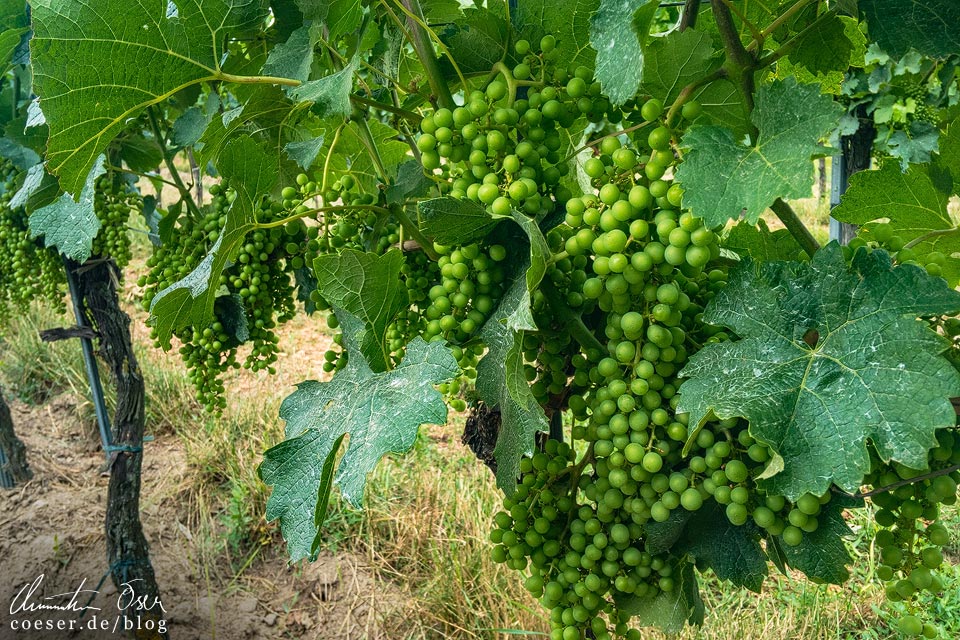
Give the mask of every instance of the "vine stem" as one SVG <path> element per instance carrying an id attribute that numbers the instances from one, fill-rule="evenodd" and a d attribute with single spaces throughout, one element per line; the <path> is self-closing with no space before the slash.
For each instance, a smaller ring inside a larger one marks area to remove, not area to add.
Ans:
<path id="1" fill-rule="evenodd" d="M 911 478 L 898 481 L 898 482 L 863 493 L 858 493 L 852 494 L 841 491 L 835 491 L 841 495 L 855 498 L 866 498 L 870 497 L 891 491 L 900 487 L 949 474 L 954 472 L 960 470 L 960 463 L 947 467 Z"/>
<path id="2" fill-rule="evenodd" d="M 768 37 L 805 7 L 815 0 L 799 0 L 760 32 L 764 38 Z M 762 45 L 762 42 L 757 42 L 756 46 Z M 753 42 L 748 49 L 754 47 Z"/>
<path id="3" fill-rule="evenodd" d="M 352 95 L 350 98 L 351 101 L 359 104 L 377 109 L 391 113 L 415 124 L 419 124 L 423 118 L 421 115 L 399 107 L 356 95 Z"/>
<path id="4" fill-rule="evenodd" d="M 809 230 L 800 220 L 796 213 L 788 203 L 781 198 L 777 198 L 771 206 L 771 208 L 780 220 L 797 241 L 807 254 L 812 257 L 821 247 L 817 241 L 812 235 Z"/>
<path id="5" fill-rule="evenodd" d="M 324 196 L 327 189 L 329 170 L 330 163 L 335 149 L 339 140 L 342 130 L 346 126 L 346 122 L 343 122 L 335 131 L 334 136 L 325 159 L 321 184 L 321 191 Z"/>
<path id="6" fill-rule="evenodd" d="M 417 242 L 426 255 L 435 261 L 439 260 L 439 255 L 435 250 L 433 246 L 433 242 L 426 237 L 415 223 L 410 218 L 402 206 L 393 208 L 392 212 L 401 224 L 402 228 L 409 234 L 411 238 Z"/>
<path id="7" fill-rule="evenodd" d="M 302 218 L 322 213 L 358 210 L 365 210 L 374 211 L 383 216 L 391 212 L 387 209 L 376 205 L 334 205 L 309 209 L 302 212 L 285 217 L 281 219 L 266 223 L 256 222 L 256 228 L 261 229 L 268 229 L 283 226 L 288 223 Z"/>
<path id="8" fill-rule="evenodd" d="M 678 27 L 679 31 L 683 31 L 689 28 L 695 28 L 700 8 L 700 0 L 685 0 L 681 20 Z"/>
<path id="9" fill-rule="evenodd" d="M 835 11 L 831 10 L 826 12 L 817 18 L 805 28 L 793 36 L 776 50 L 761 58 L 758 63 L 758 67 L 765 67 L 774 63 L 791 52 L 804 37 L 815 30 L 820 28 L 822 22 L 836 15 Z"/>
<path id="10" fill-rule="evenodd" d="M 728 68 L 728 72 L 738 83 L 744 102 L 748 122 L 754 107 L 754 91 L 755 87 L 754 74 L 757 68 L 757 61 L 753 54 L 746 49 L 734 24 L 731 12 L 724 0 L 711 0 L 715 21 L 728 58 L 727 62 L 724 67 Z M 755 139 L 757 134 L 755 127 L 751 125 L 751 138 Z"/>
<path id="11" fill-rule="evenodd" d="M 184 183 L 173 161 L 173 156 L 166 144 L 165 137 L 161 131 L 153 108 L 152 106 L 147 109 L 148 118 L 156 140 L 160 148 L 164 162 L 171 174 L 171 177 L 176 187 L 187 207 L 196 218 L 200 219 L 201 215 L 198 206 L 194 201 L 191 193 Z"/>
<path id="12" fill-rule="evenodd" d="M 753 39 L 762 43 L 764 37 L 756 25 L 749 21 L 744 13 L 739 9 L 736 6 L 731 0 L 722 0 L 725 6 L 740 19 L 750 32 L 753 37 Z"/>
<path id="13" fill-rule="evenodd" d="M 218 79 L 227 82 L 243 84 L 273 84 L 296 87 L 302 85 L 301 81 L 295 79 L 273 76 L 248 76 L 225 73 L 221 71 L 218 74 Z"/>
<path id="14" fill-rule="evenodd" d="M 715 71 L 692 82 L 682 89 L 668 111 L 665 118 L 666 126 L 671 126 L 672 121 L 683 105 L 687 103 L 698 89 L 717 80 L 728 77 L 728 70 L 724 67 L 719 67 Z"/>
<path id="15" fill-rule="evenodd" d="M 931 231 L 923 234 L 912 240 L 904 245 L 902 249 L 910 249 L 923 242 L 932 238 L 941 236 L 960 233 L 960 228 L 953 227 L 948 229 L 940 229 Z"/>
<path id="16" fill-rule="evenodd" d="M 407 17 L 411 35 L 411 42 L 422 64 L 427 75 L 429 84 L 441 107 L 453 109 L 455 105 L 451 91 L 441 72 L 438 59 L 434 53 L 432 40 L 431 36 L 432 32 L 423 20 L 418 0 L 395 0 L 398 6 Z M 451 61 L 466 91 L 469 86 L 447 48 L 440 41 L 439 45 Z"/>

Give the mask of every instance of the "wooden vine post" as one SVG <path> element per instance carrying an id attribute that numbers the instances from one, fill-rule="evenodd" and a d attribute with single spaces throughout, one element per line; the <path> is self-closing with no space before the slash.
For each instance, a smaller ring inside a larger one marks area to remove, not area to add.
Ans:
<path id="1" fill-rule="evenodd" d="M 0 487 L 10 488 L 28 481 L 32 478 L 32 473 L 27 462 L 25 447 L 22 441 L 16 435 L 10 410 L 0 389 Z"/>
<path id="2" fill-rule="evenodd" d="M 117 402 L 108 442 L 105 446 L 110 477 L 105 521 L 107 558 L 112 579 L 120 594 L 135 595 L 136 601 L 124 613 L 128 620 L 138 620 L 140 628 L 133 632 L 133 637 L 146 639 L 167 638 L 166 634 L 159 631 L 165 613 L 160 600 L 160 593 L 149 557 L 149 550 L 140 519 L 140 498 L 143 436 L 145 419 L 144 404 L 144 382 L 132 345 L 129 316 L 120 308 L 118 295 L 119 271 L 112 260 L 95 260 L 82 265 L 68 262 L 68 277 L 76 286 L 76 307 L 86 326 L 91 328 L 98 334 L 98 354 L 107 366 L 116 389 Z"/>

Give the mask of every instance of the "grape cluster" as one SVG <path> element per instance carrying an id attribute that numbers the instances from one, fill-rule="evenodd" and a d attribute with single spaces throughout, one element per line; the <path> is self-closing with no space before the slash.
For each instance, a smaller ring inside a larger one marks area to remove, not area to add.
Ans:
<path id="1" fill-rule="evenodd" d="M 213 320 L 203 326 L 188 326 L 174 332 L 181 343 L 179 351 L 188 368 L 200 402 L 210 411 L 222 410 L 225 405 L 222 372 L 242 367 L 252 370 L 273 373 L 278 354 L 279 337 L 274 330 L 293 316 L 295 308 L 292 272 L 296 263 L 302 265 L 304 245 L 309 242 L 305 225 L 300 220 L 269 226 L 284 219 L 287 212 L 282 203 L 263 200 L 258 215 L 258 221 L 267 227 L 251 231 L 245 237 L 233 262 L 221 275 L 217 286 L 221 291 L 216 300 Z M 217 240 L 226 222 L 229 208 L 235 198 L 233 192 L 214 184 L 210 190 L 213 200 L 203 211 L 199 220 L 187 214 L 178 219 L 170 240 L 157 248 L 146 264 L 151 270 L 137 282 L 144 288 L 142 306 L 148 310 L 159 295 L 198 266 Z M 242 343 L 249 343 L 249 350 L 242 363 L 238 358 L 238 349 Z"/>
<path id="2" fill-rule="evenodd" d="M 63 263 L 55 250 L 44 248 L 41 240 L 32 239 L 28 224 L 28 216 L 23 208 L 10 208 L 10 202 L 16 190 L 19 172 L 11 162 L 3 161 L 0 165 L 0 263 L 3 267 L 0 271 L 0 325 L 5 324 L 13 310 L 25 310 L 35 299 L 40 298 L 60 308 L 64 307 L 63 296 L 65 285 L 65 275 Z"/>
<path id="3" fill-rule="evenodd" d="M 587 67 L 557 68 L 556 42 L 552 36 L 545 36 L 540 43 L 540 52 L 531 53 L 530 44 L 523 40 L 515 44 L 516 53 L 524 58 L 512 70 L 501 67 L 501 76 L 489 83 L 484 91 L 473 91 L 466 97 L 465 104 L 452 110 L 442 107 L 423 119 L 417 144 L 424 168 L 439 173 L 442 188 L 454 197 L 466 198 L 483 205 L 495 216 L 509 216 L 515 209 L 531 216 L 542 215 L 553 209 L 555 199 L 562 202 L 570 196 L 570 190 L 560 183 L 570 168 L 562 154 L 564 134 L 581 118 L 614 120 L 619 114 L 600 93 L 600 87 Z M 525 97 L 517 97 L 521 89 L 526 92 Z"/>
<path id="4" fill-rule="evenodd" d="M 878 577 L 886 583 L 885 590 L 888 600 L 905 603 L 908 611 L 899 621 L 899 630 L 906 635 L 936 638 L 939 632 L 933 624 L 924 622 L 918 612 L 917 596 L 924 591 L 934 593 L 942 591 L 943 585 L 937 571 L 945 561 L 941 549 L 950 542 L 946 527 L 939 522 L 941 505 L 956 505 L 960 472 L 956 468 L 960 463 L 960 434 L 954 429 L 944 429 L 937 433 L 938 446 L 929 452 L 929 470 L 913 470 L 898 464 L 889 465 L 874 458 L 874 470 L 865 482 L 873 489 L 871 499 L 878 508 L 874 518 L 878 528 L 874 540 L 880 556 L 881 564 L 877 571 Z"/>
<path id="5" fill-rule="evenodd" d="M 142 210 L 142 198 L 137 190 L 129 187 L 121 181 L 119 176 L 108 173 L 98 178 L 95 186 L 94 209 L 101 226 L 93 242 L 92 254 L 96 256 L 111 257 L 121 269 L 131 261 L 131 243 L 128 226 L 131 213 L 135 212 L 139 214 Z"/>
<path id="6" fill-rule="evenodd" d="M 600 139 L 581 169 L 591 182 L 592 192 L 565 200 L 563 222 L 547 234 L 554 260 L 532 304 L 539 331 L 524 335 L 525 374 L 542 406 L 571 411 L 573 446 L 548 442 L 546 450 L 523 462 L 517 492 L 506 500 L 492 534 L 494 558 L 529 574 L 525 585 L 551 610 L 551 639 L 641 637 L 615 603 L 629 596 L 648 598 L 677 588 L 678 573 L 690 562 L 683 554 L 647 551 L 646 526 L 671 519 L 672 512 L 716 511 L 737 527 L 752 522 L 765 537 L 793 547 L 818 528 L 825 510 L 833 509 L 831 494 L 800 496 L 795 500 L 767 492 L 756 480 L 771 459 L 770 449 L 750 436 L 745 420 L 712 421 L 692 432 L 686 414 L 676 412 L 682 380 L 678 375 L 689 356 L 704 344 L 730 338 L 721 328 L 703 324 L 704 305 L 725 285 L 725 270 L 709 267 L 720 256 L 717 234 L 681 207 L 683 189 L 673 181 L 675 130 L 663 122 L 664 106 L 654 99 L 625 106 L 622 118 L 642 124 Z M 478 196 L 496 215 L 498 198 L 507 198 L 510 210 L 525 205 L 499 183 L 496 198 Z M 580 95 L 580 79 L 590 92 L 595 83 L 575 73 L 568 79 L 564 95 Z M 698 118 L 700 106 L 692 102 L 680 109 L 681 123 Z M 556 198 L 559 191 L 538 189 L 538 193 Z"/>

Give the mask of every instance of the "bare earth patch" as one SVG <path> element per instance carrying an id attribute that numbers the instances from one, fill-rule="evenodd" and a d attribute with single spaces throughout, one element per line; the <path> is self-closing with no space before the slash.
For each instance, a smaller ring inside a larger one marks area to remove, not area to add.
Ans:
<path id="1" fill-rule="evenodd" d="M 405 619 L 405 600 L 396 589 L 378 579 L 359 557 L 348 553 L 322 555 L 316 563 L 289 567 L 284 559 L 282 545 L 267 545 L 237 578 L 222 555 L 210 552 L 211 534 L 192 530 L 188 474 L 184 452 L 172 435 L 146 444 L 142 517 L 172 637 L 181 640 L 208 638 L 241 639 L 303 638 L 335 640 L 400 637 L 389 628 Z M 0 491 L 0 639 L 123 638 L 121 631 L 11 631 L 11 619 L 80 620 L 73 624 L 89 624 L 94 614 L 111 622 L 117 617 L 119 593 L 108 577 L 89 606 L 101 608 L 84 615 L 46 611 L 11 615 L 9 606 L 21 589 L 44 576 L 31 601 L 42 602 L 42 596 L 74 592 L 85 579 L 82 589 L 96 590 L 107 569 L 103 525 L 107 480 L 100 472 L 104 459 L 87 426 L 80 423 L 74 409 L 79 399 L 63 394 L 39 408 L 12 403 L 15 426 L 25 443 L 35 479 L 10 491 Z M 88 605 L 89 592 L 76 599 L 80 606 Z M 64 603 L 69 597 L 50 602 Z"/>

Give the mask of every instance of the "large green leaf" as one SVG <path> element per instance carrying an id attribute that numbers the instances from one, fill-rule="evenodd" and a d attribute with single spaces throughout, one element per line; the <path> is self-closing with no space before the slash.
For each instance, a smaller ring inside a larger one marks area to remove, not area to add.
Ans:
<path id="1" fill-rule="evenodd" d="M 419 226 L 426 235 L 441 244 L 466 244 L 483 237 L 497 222 L 483 206 L 470 200 L 455 198 L 447 196 L 420 201 L 417 206 Z"/>
<path id="2" fill-rule="evenodd" d="M 319 79 L 307 82 L 291 90 L 291 95 L 299 102 L 311 103 L 313 111 L 320 117 L 333 116 L 348 117 L 351 111 L 350 96 L 353 84 L 353 75 L 359 66 L 359 57 L 354 57 L 344 68 L 334 73 Z"/>
<path id="3" fill-rule="evenodd" d="M 521 457 L 533 454 L 535 433 L 549 430 L 547 418 L 530 389 L 524 374 L 522 350 L 522 330 L 536 330 L 530 310 L 530 300 L 525 277 L 526 269 L 521 268 L 497 308 L 481 330 L 480 337 L 489 349 L 478 364 L 476 388 L 481 399 L 490 407 L 499 407 L 501 414 L 501 426 L 494 452 L 497 463 L 496 475 L 498 487 L 511 494 L 516 488 Z"/>
<path id="4" fill-rule="evenodd" d="M 802 572 L 814 581 L 836 584 L 843 584 L 849 576 L 847 565 L 852 564 L 852 558 L 843 539 L 852 537 L 852 532 L 843 516 L 843 504 L 838 496 L 823 507 L 817 518 L 818 527 L 815 531 L 804 534 L 799 545 L 793 546 L 782 543 L 778 545 L 788 565 Z"/>
<path id="5" fill-rule="evenodd" d="M 582 64 L 592 68 L 596 54 L 589 41 L 589 21 L 599 6 L 601 0 L 565 0 L 561 2 L 554 0 L 523 0 L 511 14 L 514 24 L 520 35 L 536 46 L 542 36 L 549 34 L 555 36 L 560 54 L 559 58 L 565 64 Z"/>
<path id="6" fill-rule="evenodd" d="M 93 241 L 101 226 L 94 209 L 96 179 L 105 172 L 103 165 L 104 157 L 100 156 L 95 162 L 89 173 L 77 201 L 68 193 L 61 194 L 57 200 L 32 212 L 29 217 L 30 232 L 33 237 L 43 236 L 46 247 L 55 247 L 62 254 L 79 263 L 85 262 L 91 255 Z M 37 185 L 42 184 L 42 179 Z"/>
<path id="7" fill-rule="evenodd" d="M 944 264 L 943 275 L 953 287 L 960 281 L 960 260 L 954 255 L 960 253 L 960 229 L 948 211 L 950 184 L 938 185 L 925 165 L 910 165 L 906 172 L 901 172 L 899 165 L 891 160 L 876 170 L 858 172 L 851 177 L 849 189 L 844 195 L 840 205 L 834 208 L 832 215 L 838 220 L 873 228 L 875 222 L 887 220 L 895 233 L 906 243 L 912 243 L 913 250 L 921 257 L 933 252 L 941 252 L 948 258 Z"/>
<path id="8" fill-rule="evenodd" d="M 223 179 L 237 191 L 237 197 L 227 215 L 225 226 L 208 254 L 190 274 L 158 293 L 151 304 L 151 320 L 162 345 L 168 347 L 172 332 L 188 325 L 201 326 L 212 317 L 217 290 L 216 284 L 248 232 L 255 228 L 259 194 L 270 191 L 276 179 L 276 174 L 272 169 L 271 159 L 253 139 L 243 136 L 235 139 L 225 145 L 219 168 Z"/>
<path id="9" fill-rule="evenodd" d="M 390 367 L 390 354 L 386 339 L 387 328 L 407 302 L 406 291 L 400 280 L 400 272 L 404 262 L 403 252 L 394 249 L 381 256 L 374 253 L 366 253 L 351 249 L 347 249 L 338 254 L 327 254 L 319 256 L 314 262 L 314 271 L 318 290 L 322 297 L 335 307 L 343 309 L 364 323 L 364 330 L 358 346 L 365 360 L 375 372 L 384 371 Z"/>
<path id="10" fill-rule="evenodd" d="M 834 15 L 823 19 L 822 23 L 815 29 L 803 32 L 789 55 L 789 59 L 793 62 L 804 67 L 813 73 L 826 73 L 832 71 L 846 71 L 849 65 L 851 57 L 854 51 L 854 44 L 846 33 L 846 26 L 844 20 L 838 16 Z"/>
<path id="11" fill-rule="evenodd" d="M 797 259 L 802 249 L 792 234 L 786 229 L 771 231 L 764 220 L 760 218 L 756 225 L 743 221 L 731 228 L 724 241 L 723 246 L 743 256 L 748 256 L 760 261 L 793 260 Z"/>
<path id="12" fill-rule="evenodd" d="M 946 172 L 952 180 L 951 192 L 955 194 L 960 194 L 960 126 L 954 121 L 939 141 L 939 150 L 934 159 L 934 166 L 938 172 Z"/>
<path id="13" fill-rule="evenodd" d="M 304 82 L 308 81 L 314 57 L 314 51 L 317 35 L 315 27 L 304 25 L 293 31 L 284 43 L 277 45 L 271 49 L 263 68 L 263 75 L 276 76 L 295 79 Z"/>
<path id="14" fill-rule="evenodd" d="M 220 168 L 221 161 L 231 162 L 224 149 L 230 142 L 241 137 L 246 137 L 257 142 L 260 152 L 273 167 L 269 170 L 285 184 L 292 184 L 299 170 L 284 151 L 288 143 L 295 140 L 302 131 L 296 126 L 302 123 L 302 116 L 306 114 L 306 104 L 294 105 L 277 86 L 258 86 L 250 92 L 243 104 L 213 117 L 200 139 L 199 163 L 204 166 L 209 162 Z"/>
<path id="15" fill-rule="evenodd" d="M 261 0 L 181 0 L 175 4 L 156 0 L 152 2 L 128 2 L 120 0 L 36 0 L 31 3 L 34 32 L 31 47 L 36 90 L 50 130 L 47 160 L 48 169 L 60 177 L 64 191 L 78 193 L 95 159 L 127 123 L 149 105 L 156 104 L 189 85 L 222 78 L 220 64 L 226 39 L 258 28 L 267 16 L 267 5 Z"/>
<path id="16" fill-rule="evenodd" d="M 757 263 L 748 258 L 731 271 L 728 285 L 708 306 L 703 320 L 732 329 L 741 339 L 707 346 L 692 357 L 681 373 L 685 377 L 678 411 L 689 412 L 691 426 L 699 426 L 710 416 L 747 418 L 752 435 L 772 448 L 782 460 L 782 470 L 768 468 L 768 478 L 762 481 L 769 490 L 794 499 L 807 492 L 822 496 L 832 483 L 849 492 L 857 491 L 870 467 L 869 443 L 884 460 L 894 460 L 912 468 L 926 468 L 928 450 L 936 445 L 935 430 L 955 424 L 956 416 L 949 398 L 960 394 L 960 374 L 942 355 L 949 343 L 916 318 L 921 315 L 950 314 L 960 310 L 960 294 L 921 269 L 910 265 L 894 267 L 885 251 L 858 251 L 851 267 L 846 266 L 841 248 L 835 242 L 818 252 L 810 263 L 785 262 Z"/>
<path id="17" fill-rule="evenodd" d="M 643 77 L 645 65 L 645 54 L 651 23 L 659 5 L 658 0 L 601 0 L 597 11 L 590 20 L 590 43 L 597 53 L 595 74 L 607 96 L 614 105 L 622 104 L 635 95 Z"/>
<path id="18" fill-rule="evenodd" d="M 504 56 L 509 37 L 509 29 L 505 20 L 491 10 L 475 8 L 467 8 L 459 18 L 447 26 L 440 34 L 441 39 L 453 55 L 462 73 L 476 73 L 489 71 L 493 65 Z M 441 62 L 447 75 L 453 75 L 453 68 L 445 57 Z"/>
<path id="19" fill-rule="evenodd" d="M 860 9 L 866 19 L 870 36 L 888 53 L 899 58 L 912 48 L 925 55 L 942 58 L 960 51 L 960 5 L 956 0 L 859 0 Z"/>
<path id="20" fill-rule="evenodd" d="M 835 125 L 844 109 L 813 85 L 798 85 L 792 78 L 765 85 L 758 90 L 752 120 L 759 132 L 756 144 L 743 145 L 730 129 L 714 126 L 693 127 L 683 138 L 683 146 L 688 150 L 676 173 L 678 181 L 688 186 L 682 202 L 696 215 L 703 218 L 708 226 L 718 226 L 733 218 L 743 217 L 750 222 L 756 222 L 765 209 L 778 198 L 799 198 L 809 195 L 814 180 L 812 157 L 824 154 L 824 149 L 817 144 Z"/>
<path id="21" fill-rule="evenodd" d="M 275 486 L 267 504 L 267 520 L 278 520 L 292 560 L 315 556 L 330 485 L 328 472 L 324 483 L 324 470 L 331 468 L 344 434 L 349 434 L 349 442 L 338 467 L 334 480 L 347 500 L 357 506 L 361 505 L 367 475 L 387 453 L 404 453 L 413 446 L 419 426 L 426 423 L 441 424 L 446 421 L 447 409 L 442 396 L 433 387 L 455 376 L 458 370 L 455 359 L 441 342 L 427 343 L 417 337 L 409 344 L 403 361 L 391 372 L 373 373 L 359 351 L 350 350 L 349 364 L 329 382 L 304 381 L 281 405 L 280 416 L 287 421 L 285 441 L 267 451 L 259 470 L 264 482 Z M 354 324 L 338 313 L 345 330 Z"/>
<path id="22" fill-rule="evenodd" d="M 360 0 L 294 0 L 306 19 L 327 25 L 330 40 L 335 41 L 338 37 L 353 32 L 360 24 L 363 13 L 363 8 Z"/>
<path id="23" fill-rule="evenodd" d="M 760 537 L 758 528 L 751 522 L 741 526 L 735 526 L 728 519 L 723 508 L 711 500 L 695 513 L 680 509 L 672 511 L 668 520 L 664 522 L 649 521 L 646 525 L 647 541 L 646 548 L 649 553 L 663 553 L 669 551 L 675 556 L 690 555 L 701 569 L 711 568 L 719 579 L 759 592 L 767 573 L 767 558 L 759 542 Z"/>
<path id="24" fill-rule="evenodd" d="M 666 105 L 672 104 L 686 86 L 701 79 L 719 66 L 721 61 L 717 54 L 710 34 L 693 28 L 682 31 L 672 31 L 668 35 L 652 38 L 646 49 L 646 61 L 641 90 L 660 100 Z M 747 125 L 742 97 L 734 84 L 727 78 L 720 78 L 697 89 L 691 97 L 703 106 L 702 125 L 705 121 L 733 129 L 738 135 L 745 132 Z"/>
<path id="25" fill-rule="evenodd" d="M 634 616 L 642 624 L 656 627 L 669 634 L 676 634 L 683 630 L 687 623 L 698 626 L 703 623 L 705 607 L 699 592 L 699 583 L 692 563 L 684 561 L 673 575 L 676 584 L 673 590 L 668 592 L 658 591 L 657 596 L 641 598 L 633 595 L 616 598 L 619 610 Z"/>

